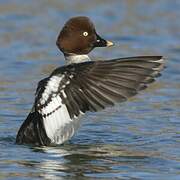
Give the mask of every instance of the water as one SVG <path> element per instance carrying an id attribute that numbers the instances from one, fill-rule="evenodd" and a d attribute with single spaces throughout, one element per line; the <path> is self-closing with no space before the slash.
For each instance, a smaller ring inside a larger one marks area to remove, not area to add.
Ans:
<path id="1" fill-rule="evenodd" d="M 11 0 L 0 1 L 0 179 L 114 179 L 133 180 L 138 179 L 157 180 L 180 180 L 180 174 L 180 52 L 180 0 L 162 0 L 156 1 L 142 0 L 113 0 L 109 1 L 99 0 L 87 1 L 79 0 L 68 2 L 64 0 L 60 1 L 56 0 L 49 1 L 43 0 L 35 1 Z M 77 15 L 88 15 L 95 23 L 98 31 L 103 37 L 117 43 L 113 48 L 98 48 L 91 53 L 91 57 L 108 59 L 118 57 L 141 55 L 164 55 L 167 59 L 167 69 L 163 72 L 163 76 L 148 89 L 129 101 L 95 114 L 91 113 L 85 118 L 79 132 L 67 143 L 58 147 L 45 147 L 41 148 L 19 145 L 15 145 L 15 137 L 18 129 L 28 113 L 32 105 L 37 82 L 48 75 L 54 68 L 63 64 L 63 57 L 56 47 L 55 42 L 60 29 L 65 21 L 70 17 Z"/>

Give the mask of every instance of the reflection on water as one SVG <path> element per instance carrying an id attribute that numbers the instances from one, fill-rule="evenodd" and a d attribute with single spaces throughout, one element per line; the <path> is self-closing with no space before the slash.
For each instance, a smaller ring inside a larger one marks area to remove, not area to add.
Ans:
<path id="1" fill-rule="evenodd" d="M 4 161 L 5 165 L 12 165 L 12 164 L 20 166 L 22 168 L 28 168 L 34 171 L 38 170 L 36 176 L 47 178 L 55 178 L 59 175 L 65 176 L 81 177 L 88 176 L 92 177 L 101 176 L 101 174 L 105 174 L 106 177 L 111 176 L 116 176 L 116 173 L 120 174 L 121 173 L 127 172 L 128 169 L 139 168 L 143 164 L 145 165 L 152 162 L 154 158 L 160 154 L 148 153 L 132 150 L 128 147 L 123 146 L 106 144 L 100 145 L 93 145 L 67 144 L 60 147 L 41 147 L 43 148 L 35 147 L 31 148 L 31 153 L 39 154 L 40 157 L 36 158 L 38 159 L 30 160 L 26 153 L 21 153 L 21 158 L 16 157 L 14 160 Z M 20 176 L 24 176 L 24 171 L 16 173 Z M 21 160 L 26 157 L 27 159 Z"/>
<path id="2" fill-rule="evenodd" d="M 180 78 L 179 73 L 180 65 L 179 61 L 180 53 L 180 23 L 178 19 L 180 15 L 180 2 L 176 0 L 153 1 L 143 0 L 125 0 L 121 1 L 115 0 L 109 1 L 99 0 L 85 1 L 79 0 L 68 2 L 64 0 L 60 1 L 56 0 L 48 1 L 41 0 L 37 1 L 8 0 L 0 2 L 0 153 L 0 179 L 127 179 L 163 179 L 180 180 L 180 109 Z M 32 106 L 34 93 L 38 81 L 46 76 L 56 67 L 63 64 L 63 55 L 56 49 L 55 41 L 61 27 L 68 18 L 77 15 L 87 15 L 95 22 L 99 35 L 115 42 L 116 46 L 109 48 L 102 48 L 96 49 L 90 55 L 96 59 L 108 59 L 123 56 L 146 55 L 164 55 L 167 59 L 167 68 L 163 73 L 162 77 L 146 91 L 124 103 L 95 114 L 89 113 L 84 119 L 80 130 L 72 140 L 61 146 L 55 147 L 41 147 L 19 146 L 14 144 L 17 130 Z"/>

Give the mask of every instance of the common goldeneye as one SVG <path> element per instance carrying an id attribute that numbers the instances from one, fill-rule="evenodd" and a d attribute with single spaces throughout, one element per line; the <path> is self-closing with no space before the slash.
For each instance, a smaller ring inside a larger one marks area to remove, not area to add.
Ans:
<path id="1" fill-rule="evenodd" d="M 162 56 L 145 56 L 120 58 L 109 60 L 92 61 L 87 54 L 96 47 L 102 47 L 113 46 L 112 42 L 105 40 L 98 35 L 92 22 L 88 17 L 78 16 L 80 17 L 74 17 L 66 22 L 57 39 L 56 43 L 59 49 L 64 53 L 65 59 L 67 64 L 54 70 L 50 76 L 40 81 L 36 90 L 35 101 L 31 111 L 19 130 L 16 139 L 16 144 L 50 145 L 63 143 L 71 138 L 78 128 L 80 123 L 80 117 L 87 111 L 95 112 L 103 109 L 108 106 L 111 106 L 118 102 L 122 102 L 135 95 L 141 90 L 146 88 L 148 84 L 153 82 L 155 77 L 159 76 L 159 72 L 164 68 L 164 61 Z"/>

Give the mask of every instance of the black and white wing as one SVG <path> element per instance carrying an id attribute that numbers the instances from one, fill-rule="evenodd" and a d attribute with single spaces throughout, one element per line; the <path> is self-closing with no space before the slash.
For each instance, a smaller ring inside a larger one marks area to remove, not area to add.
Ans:
<path id="1" fill-rule="evenodd" d="M 117 102 L 122 102 L 135 95 L 138 91 L 146 88 L 148 83 L 152 83 L 157 76 L 159 76 L 160 72 L 164 67 L 164 59 L 160 56 L 146 56 L 140 57 L 123 58 L 106 61 L 93 61 L 75 64 L 73 64 L 56 69 L 51 75 L 51 76 L 44 81 L 40 82 L 37 91 L 35 106 L 35 110 L 42 115 L 43 121 L 47 136 L 50 138 L 53 143 L 61 143 L 68 139 L 73 135 L 79 124 L 79 116 L 87 111 L 98 111 L 108 106 L 112 106 Z"/>

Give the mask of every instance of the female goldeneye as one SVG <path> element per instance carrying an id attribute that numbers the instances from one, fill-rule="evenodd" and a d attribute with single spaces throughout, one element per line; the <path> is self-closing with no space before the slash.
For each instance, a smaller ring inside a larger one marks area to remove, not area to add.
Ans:
<path id="1" fill-rule="evenodd" d="M 103 109 L 108 106 L 112 106 L 117 102 L 122 102 L 135 95 L 141 90 L 146 88 L 149 83 L 153 82 L 155 77 L 157 77 L 164 66 L 164 61 L 162 56 L 143 56 L 137 57 L 119 58 L 111 60 L 92 61 L 87 54 L 96 47 L 105 47 L 113 45 L 113 43 L 103 39 L 98 35 L 92 22 L 88 17 L 78 16 L 80 17 L 74 17 L 67 21 L 59 35 L 56 43 L 58 47 L 64 54 L 67 65 L 58 68 L 53 71 L 50 76 L 40 81 L 36 91 L 35 101 L 31 111 L 19 130 L 16 139 L 16 143 L 21 144 L 46 145 L 61 144 L 70 139 L 79 127 L 80 122 L 80 118 L 85 112 L 90 111 L 95 112 Z"/>

